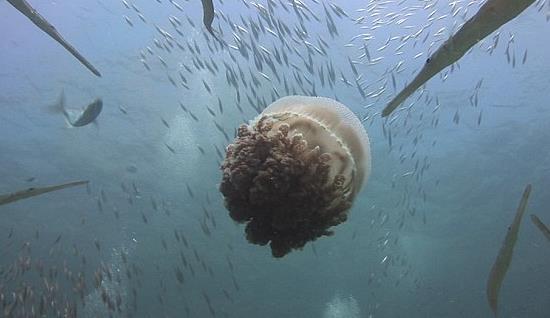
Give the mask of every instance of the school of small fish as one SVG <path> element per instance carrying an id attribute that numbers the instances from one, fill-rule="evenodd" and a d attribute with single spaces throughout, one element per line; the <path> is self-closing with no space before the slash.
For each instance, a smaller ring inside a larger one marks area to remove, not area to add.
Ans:
<path id="1" fill-rule="evenodd" d="M 268 0 L 264 1 L 188 0 L 155 0 L 155 5 L 170 13 L 162 20 L 156 20 L 145 9 L 145 0 L 98 1 L 96 2 L 117 13 L 118 25 L 131 36 L 133 32 L 149 32 L 153 38 L 130 57 L 140 76 L 152 78 L 182 96 L 172 105 L 173 113 L 155 113 L 151 120 L 164 131 L 177 130 L 170 118 L 180 115 L 187 119 L 190 127 L 211 127 L 216 140 L 210 144 L 195 144 L 193 149 L 185 149 L 169 140 L 161 141 L 162 152 L 172 159 L 192 151 L 205 160 L 213 157 L 219 163 L 223 161 L 226 147 L 237 134 L 236 127 L 254 117 L 273 101 L 288 95 L 328 96 L 359 108 L 361 122 L 370 129 L 380 128 L 384 138 L 378 142 L 399 158 L 399 164 L 388 183 L 396 200 L 391 211 L 373 204 L 362 209 L 369 217 L 368 231 L 372 231 L 371 253 L 378 260 L 367 268 L 365 288 L 407 286 L 411 293 L 426 286 L 426 282 L 407 255 L 400 253 L 401 235 L 411 223 L 425 225 L 430 222 L 425 207 L 431 192 L 442 180 L 431 173 L 432 161 L 430 150 L 437 146 L 438 139 L 428 139 L 423 131 L 439 126 L 443 98 L 426 88 L 426 80 L 436 76 L 443 82 L 461 67 L 456 56 L 415 84 L 387 110 L 382 110 L 394 96 L 400 96 L 401 87 L 422 59 L 432 66 L 440 63 L 433 54 L 456 39 L 450 38 L 485 5 L 509 3 L 503 0 L 440 1 L 376 0 L 352 3 L 329 0 Z M 38 204 L 47 197 L 37 195 L 79 185 L 86 185 L 87 201 L 80 204 L 88 212 L 81 217 L 78 229 L 94 239 L 70 241 L 71 231 L 56 233 L 37 227 L 32 236 L 24 236 L 16 227 L 0 235 L 0 317 L 236 317 L 231 309 L 244 305 L 250 265 L 242 263 L 227 237 L 231 224 L 217 192 L 201 190 L 200 186 L 181 180 L 178 200 L 158 193 L 136 180 L 140 173 L 140 165 L 128 164 L 114 191 L 106 191 L 103 185 L 84 181 L 48 187 L 34 187 L 0 196 L 0 216 L 15 200 L 22 204 Z M 490 55 L 499 52 L 497 44 L 506 42 L 501 56 L 512 68 L 528 63 L 528 51 L 519 49 L 513 33 L 499 30 L 501 23 L 482 39 L 462 39 L 462 55 L 471 49 Z M 496 314 L 498 294 L 509 264 L 530 190 L 528 186 L 487 283 L 487 295 L 491 309 Z M 472 74 L 472 88 L 467 97 L 469 108 L 452 109 L 452 124 L 483 125 L 483 75 Z M 101 76 L 98 70 L 60 36 L 53 26 L 24 0 L 7 1 L 62 45 L 95 75 Z M 63 92 L 54 108 L 63 115 L 70 126 L 79 127 L 95 123 L 103 108 L 103 99 L 97 98 L 74 116 L 68 112 Z M 123 220 L 129 225 L 117 227 L 127 243 L 114 243 L 92 232 L 99 216 L 114 227 Z M 550 0 L 520 1 L 533 6 L 550 20 Z M 132 108 L 122 102 L 114 109 L 120 117 L 133 118 Z M 356 227 L 349 236 L 354 244 L 362 240 L 364 228 Z M 365 317 L 375 317 L 385 302 L 376 300 Z M 533 214 L 532 222 L 549 239 L 548 228 Z M 194 95 L 207 96 L 202 104 L 191 103 L 185 97 Z M 147 259 L 140 258 L 135 251 L 140 246 L 148 247 Z M 311 243 L 311 254 L 319 260 L 324 252 Z M 223 256 L 209 254 L 221 244 Z M 407 96 L 411 103 L 396 109 Z M 109 71 L 105 69 L 101 81 L 109 80 Z M 355 36 L 343 37 L 348 29 L 354 30 Z M 461 114 L 475 112 L 473 123 L 471 117 Z M 157 229 L 166 222 L 173 227 Z M 410 21 L 419 19 L 425 23 L 419 25 Z M 188 234 L 196 228 L 200 236 Z M 519 14 L 524 8 L 509 10 Z M 36 182 L 33 176 L 25 182 Z M 196 15 L 201 4 L 202 14 Z"/>

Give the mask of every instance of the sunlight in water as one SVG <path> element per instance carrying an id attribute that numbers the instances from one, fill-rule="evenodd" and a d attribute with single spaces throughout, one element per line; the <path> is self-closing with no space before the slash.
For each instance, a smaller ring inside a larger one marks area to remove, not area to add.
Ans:
<path id="1" fill-rule="evenodd" d="M 336 294 L 331 301 L 327 303 L 323 317 L 326 318 L 360 318 L 360 311 L 358 303 L 355 298 L 351 295 L 343 298 L 341 294 Z"/>

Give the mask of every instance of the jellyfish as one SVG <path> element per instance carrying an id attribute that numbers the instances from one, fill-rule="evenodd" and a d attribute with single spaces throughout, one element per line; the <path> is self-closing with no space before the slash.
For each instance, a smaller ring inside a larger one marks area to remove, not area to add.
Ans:
<path id="1" fill-rule="evenodd" d="M 269 245 L 273 256 L 280 259 L 294 249 L 301 249 L 305 244 L 322 236 L 329 236 L 334 233 L 329 228 L 345 222 L 354 200 L 369 176 L 371 167 L 369 138 L 361 122 L 346 106 L 330 98 L 298 96 L 288 96 L 275 101 L 253 120 L 239 127 L 234 141 L 226 149 L 226 155 L 221 167 L 223 177 L 219 188 L 230 216 L 236 222 L 246 224 L 245 231 L 247 240 L 252 244 Z"/>

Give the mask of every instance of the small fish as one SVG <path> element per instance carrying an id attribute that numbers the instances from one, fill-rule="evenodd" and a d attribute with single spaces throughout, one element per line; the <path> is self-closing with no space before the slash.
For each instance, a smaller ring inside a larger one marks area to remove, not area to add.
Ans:
<path id="1" fill-rule="evenodd" d="M 220 114 L 224 114 L 222 113 L 224 112 L 222 103 L 219 97 L 218 98 L 218 107 Z"/>
<path id="2" fill-rule="evenodd" d="M 147 23 L 147 22 L 144 16 L 142 15 L 144 14 L 138 13 L 137 14 L 138 16 L 142 22 Z"/>
<path id="3" fill-rule="evenodd" d="M 125 115 L 129 114 L 128 113 L 127 111 L 123 106 L 119 105 L 119 108 L 120 112 L 124 114 Z"/>
<path id="4" fill-rule="evenodd" d="M 497 314 L 498 296 L 500 288 L 512 259 L 514 246 L 518 237 L 519 227 L 528 202 L 528 199 L 532 188 L 530 184 L 528 184 L 524 191 L 513 222 L 509 227 L 503 244 L 492 267 L 487 284 L 487 297 L 490 307 L 496 317 Z"/>
<path id="5" fill-rule="evenodd" d="M 533 223 L 543 234 L 550 242 L 550 230 L 537 216 L 532 214 L 531 216 L 530 216 Z"/>
<path id="6" fill-rule="evenodd" d="M 86 106 L 79 114 L 73 115 L 73 111 L 66 109 L 65 104 L 65 97 L 64 92 L 62 92 L 58 102 L 52 107 L 52 112 L 62 112 L 67 122 L 73 127 L 81 127 L 87 125 L 92 122 L 94 122 L 101 112 L 103 107 L 103 103 L 101 98 L 97 98 L 91 103 Z"/>
<path id="7" fill-rule="evenodd" d="M 34 23 L 38 27 L 56 41 L 60 44 L 67 50 L 96 76 L 101 77 L 100 72 L 89 62 L 70 44 L 61 36 L 53 25 L 52 25 L 33 8 L 27 1 L 23 0 L 8 0 L 8 4 L 9 3 Z"/>
<path id="8" fill-rule="evenodd" d="M 78 182 L 64 183 L 66 184 L 36 188 L 31 188 L 24 190 L 8 194 L 0 195 L 0 205 L 2 205 L 25 199 L 39 195 L 49 192 L 55 191 L 70 187 L 87 184 L 90 182 L 88 181 L 76 181 Z"/>
<path id="9" fill-rule="evenodd" d="M 128 16 L 124 15 L 123 17 L 129 26 L 133 27 L 134 26 L 132 21 L 131 20 Z"/>
<path id="10" fill-rule="evenodd" d="M 156 200 L 153 198 L 151 198 L 151 202 L 152 206 L 155 211 L 158 211 L 158 206 Z"/>
<path id="11" fill-rule="evenodd" d="M 133 3 L 132 2 L 131 6 L 134 10 L 136 13 L 141 13 L 140 9 Z"/>
<path id="12" fill-rule="evenodd" d="M 165 127 L 169 129 L 170 127 L 168 123 L 165 119 L 161 117 L 161 120 Z"/>
<path id="13" fill-rule="evenodd" d="M 186 186 L 188 193 L 191 198 L 194 198 L 194 196 L 193 192 L 187 183 Z"/>
<path id="14" fill-rule="evenodd" d="M 210 94 L 212 94 L 212 91 L 210 87 L 206 82 L 205 80 L 202 80 L 203 84 L 205 88 L 208 92 Z"/>
<path id="15" fill-rule="evenodd" d="M 98 240 L 96 238 L 94 241 L 94 244 L 96 248 L 98 251 L 98 253 L 101 249 L 101 246 Z"/>
<path id="16" fill-rule="evenodd" d="M 195 115 L 190 111 L 188 112 L 189 114 L 192 118 L 194 120 L 197 122 L 199 121 L 198 117 L 195 116 L 197 115 Z"/>
<path id="17" fill-rule="evenodd" d="M 142 219 L 145 224 L 148 224 L 148 220 L 145 214 L 142 212 L 141 215 L 142 215 Z"/>
<path id="18" fill-rule="evenodd" d="M 176 153 L 175 149 L 167 144 L 165 142 L 165 145 L 170 152 L 174 154 Z"/>
<path id="19" fill-rule="evenodd" d="M 177 9 L 181 12 L 183 12 L 183 9 L 179 4 L 172 0 L 171 2 L 170 0 L 171 4 L 173 4 L 175 8 L 176 6 L 176 10 Z"/>
<path id="20" fill-rule="evenodd" d="M 140 60 L 145 68 L 149 71 L 151 71 L 151 69 L 149 65 L 147 64 L 146 60 L 142 59 L 140 59 Z"/>
<path id="21" fill-rule="evenodd" d="M 62 236 L 63 235 L 59 234 L 55 241 L 53 242 L 53 246 L 54 245 L 60 242 L 60 241 L 62 237 Z"/>
<path id="22" fill-rule="evenodd" d="M 180 284 L 184 284 L 184 277 L 183 273 L 180 268 L 181 267 L 176 267 L 175 270 L 175 274 L 177 279 Z"/>
<path id="23" fill-rule="evenodd" d="M 205 156 L 205 151 L 202 147 L 197 145 L 197 147 L 203 156 L 204 154 Z"/>
<path id="24" fill-rule="evenodd" d="M 227 299 L 232 303 L 234 303 L 234 301 L 227 290 L 223 289 L 222 290 L 222 291 L 226 298 Z"/>
<path id="25" fill-rule="evenodd" d="M 168 67 L 167 64 L 162 57 L 158 56 L 157 56 L 162 65 L 166 68 Z"/>
<path id="26" fill-rule="evenodd" d="M 214 117 L 216 116 L 215 112 L 208 106 L 206 106 L 208 112 Z"/>

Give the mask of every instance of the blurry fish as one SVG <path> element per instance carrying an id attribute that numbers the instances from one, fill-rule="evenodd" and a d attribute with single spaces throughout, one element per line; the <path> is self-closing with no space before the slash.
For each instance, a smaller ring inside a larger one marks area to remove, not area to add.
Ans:
<path id="1" fill-rule="evenodd" d="M 168 123 L 165 119 L 161 117 L 161 120 L 164 126 L 169 129 L 170 127 Z"/>
<path id="2" fill-rule="evenodd" d="M 509 227 L 504 241 L 491 270 L 487 284 L 487 296 L 489 304 L 496 317 L 497 313 L 498 296 L 501 285 L 512 259 L 513 251 L 514 246 L 517 240 L 520 224 L 527 205 L 532 186 L 528 184 L 524 191 L 513 222 Z"/>
<path id="3" fill-rule="evenodd" d="M 127 109 L 120 105 L 119 104 L 119 108 L 120 112 L 124 114 L 125 115 L 127 115 L 128 114 Z"/>
<path id="4" fill-rule="evenodd" d="M 130 25 L 132 27 L 134 26 L 131 20 L 128 16 L 124 15 L 123 17 L 129 26 Z"/>
<path id="5" fill-rule="evenodd" d="M 205 151 L 202 147 L 197 145 L 197 147 L 203 156 L 204 154 L 205 156 Z"/>
<path id="6" fill-rule="evenodd" d="M 101 250 L 101 246 L 99 241 L 96 239 L 94 240 L 94 244 L 98 252 Z"/>
<path id="7" fill-rule="evenodd" d="M 194 196 L 193 192 L 188 184 L 186 184 L 186 186 L 188 193 L 191 198 L 194 198 Z"/>
<path id="8" fill-rule="evenodd" d="M 146 216 L 142 211 L 141 213 L 143 222 L 146 224 L 148 224 L 148 220 Z"/>
<path id="9" fill-rule="evenodd" d="M 532 221 L 548 240 L 550 241 L 550 229 L 535 215 L 531 215 L 531 219 Z"/>
<path id="10" fill-rule="evenodd" d="M 222 103 L 219 97 L 218 98 L 218 107 L 220 114 L 224 114 L 222 113 L 224 112 Z"/>
<path id="11" fill-rule="evenodd" d="M 167 144 L 165 142 L 165 145 L 170 152 L 174 154 L 176 153 L 175 149 Z"/>
<path id="12" fill-rule="evenodd" d="M 427 59 L 425 65 L 413 80 L 395 97 L 389 102 L 382 112 L 382 116 L 386 117 L 394 110 L 408 97 L 435 75 L 445 68 L 459 60 L 471 47 L 483 39 L 504 24 L 513 19 L 533 3 L 535 0 L 489 0 L 482 5 L 477 13 L 464 24 L 459 31 L 450 38 L 433 54 Z"/>
<path id="13" fill-rule="evenodd" d="M 58 42 L 85 66 L 96 76 L 101 77 L 100 72 L 89 62 L 71 45 L 59 34 L 53 25 L 52 25 L 43 17 L 31 6 L 24 0 L 8 0 L 9 3 L 23 14 L 28 18 L 38 27 L 52 38 Z"/>
<path id="14" fill-rule="evenodd" d="M 527 60 L 527 50 L 525 50 L 522 60 L 522 64 L 525 64 Z"/>
<path id="15" fill-rule="evenodd" d="M 142 22 L 147 23 L 147 22 L 144 16 L 142 15 L 144 14 L 138 13 L 137 14 L 138 16 Z"/>
<path id="16" fill-rule="evenodd" d="M 482 120 L 482 116 L 483 112 L 481 110 L 480 112 L 477 120 L 477 124 L 478 126 L 480 125 Z"/>
<path id="17" fill-rule="evenodd" d="M 183 12 L 183 9 L 179 4 L 172 0 L 170 0 L 170 3 L 180 11 Z"/>
<path id="18" fill-rule="evenodd" d="M 62 92 L 58 102 L 52 107 L 53 112 L 61 112 L 65 117 L 67 122 L 73 127 L 79 127 L 84 126 L 92 122 L 94 122 L 101 112 L 103 105 L 101 98 L 97 98 L 91 103 L 86 106 L 81 112 L 73 115 L 74 111 L 66 109 L 65 104 L 65 97 L 64 92 Z"/>
<path id="19" fill-rule="evenodd" d="M 37 188 L 31 188 L 24 190 L 8 194 L 0 195 L 0 205 L 11 203 L 20 200 L 25 199 L 42 194 L 49 192 L 55 191 L 70 187 L 81 185 L 88 184 L 89 181 L 79 181 L 59 185 Z"/>
<path id="20" fill-rule="evenodd" d="M 169 66 L 167 64 L 162 57 L 158 56 L 157 56 L 162 65 L 166 68 Z"/>
<path id="21" fill-rule="evenodd" d="M 54 245 L 60 242 L 61 238 L 62 238 L 62 234 L 59 234 L 55 241 L 53 242 L 53 246 Z"/>
<path id="22" fill-rule="evenodd" d="M 140 9 L 133 3 L 132 2 L 131 6 L 134 10 L 135 11 L 137 12 L 135 13 L 141 13 Z"/>
<path id="23" fill-rule="evenodd" d="M 177 279 L 180 284 L 184 284 L 184 276 L 182 270 L 181 271 L 180 267 L 176 267 L 175 270 L 175 274 Z"/>
<path id="24" fill-rule="evenodd" d="M 140 60 L 144 66 L 148 71 L 151 71 L 151 68 L 150 67 L 144 59 L 140 59 Z"/>

